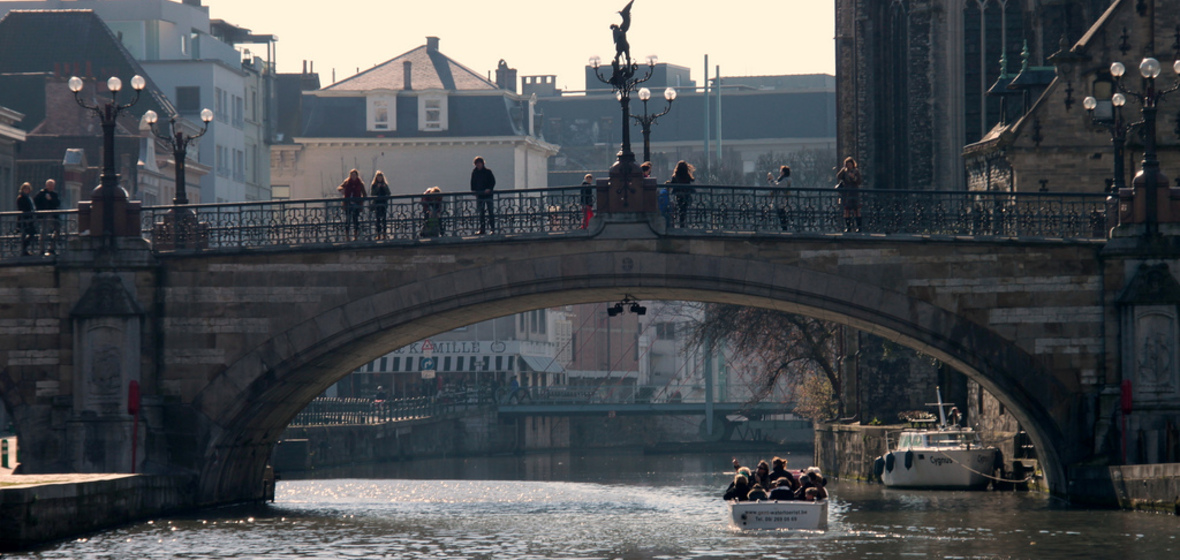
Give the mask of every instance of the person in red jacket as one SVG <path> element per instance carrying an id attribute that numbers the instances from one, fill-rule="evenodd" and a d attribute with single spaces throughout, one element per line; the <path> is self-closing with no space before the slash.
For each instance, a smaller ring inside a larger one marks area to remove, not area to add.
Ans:
<path id="1" fill-rule="evenodd" d="M 336 189 L 343 194 L 343 207 L 345 211 L 345 228 L 350 236 L 350 240 L 356 240 L 360 232 L 360 217 L 363 210 L 366 193 L 364 183 L 360 178 L 358 169 L 351 169 L 348 178 Z"/>

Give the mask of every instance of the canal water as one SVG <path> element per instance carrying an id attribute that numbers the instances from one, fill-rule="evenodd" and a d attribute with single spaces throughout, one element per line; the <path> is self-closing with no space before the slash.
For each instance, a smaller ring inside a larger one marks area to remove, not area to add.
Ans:
<path id="1" fill-rule="evenodd" d="M 491 458 L 419 461 L 319 474 L 330 478 L 279 481 L 274 503 L 265 507 L 220 509 L 139 523 L 3 558 L 162 559 L 348 559 L 387 558 L 426 559 L 860 559 L 865 558 L 1056 559 L 1060 558 L 1131 559 L 1177 558 L 1180 553 L 1180 517 L 1131 512 L 1072 508 L 1046 496 L 1028 493 L 896 491 L 869 484 L 832 481 L 829 530 L 821 533 L 743 532 L 728 527 L 727 509 L 719 497 L 732 474 L 729 455 L 655 455 L 599 452 L 586 454 L 564 453 Z M 805 457 L 789 456 L 791 468 L 808 467 Z M 737 453 L 744 464 L 756 462 L 754 454 Z"/>

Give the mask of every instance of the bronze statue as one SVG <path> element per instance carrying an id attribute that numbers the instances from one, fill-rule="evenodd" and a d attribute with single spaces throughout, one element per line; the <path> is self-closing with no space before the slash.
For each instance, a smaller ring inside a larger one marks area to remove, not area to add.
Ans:
<path id="1" fill-rule="evenodd" d="M 613 33 L 613 38 L 616 49 L 615 62 L 618 63 L 624 56 L 629 67 L 632 62 L 629 50 L 630 50 L 626 35 L 627 31 L 629 30 L 631 18 L 630 13 L 634 0 L 631 0 L 619 13 L 622 17 L 623 21 L 621 25 L 613 24 L 610 27 Z"/>

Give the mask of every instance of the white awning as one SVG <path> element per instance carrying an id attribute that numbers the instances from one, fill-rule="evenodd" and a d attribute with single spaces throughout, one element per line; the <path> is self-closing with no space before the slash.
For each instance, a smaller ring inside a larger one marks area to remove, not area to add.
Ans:
<path id="1" fill-rule="evenodd" d="M 528 367 L 534 371 L 552 373 L 564 373 L 564 368 L 555 359 L 547 357 L 540 357 L 521 355 L 520 357 Z"/>

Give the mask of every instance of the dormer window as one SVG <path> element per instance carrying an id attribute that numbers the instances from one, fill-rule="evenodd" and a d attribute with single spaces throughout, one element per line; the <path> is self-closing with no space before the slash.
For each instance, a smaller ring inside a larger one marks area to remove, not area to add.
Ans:
<path id="1" fill-rule="evenodd" d="M 447 97 L 443 94 L 429 94 L 418 97 L 419 111 L 419 131 L 445 131 L 448 127 Z"/>
<path id="2" fill-rule="evenodd" d="M 386 132 L 396 130 L 396 96 L 390 95 L 372 95 L 367 98 L 367 130 L 374 132 Z"/>

